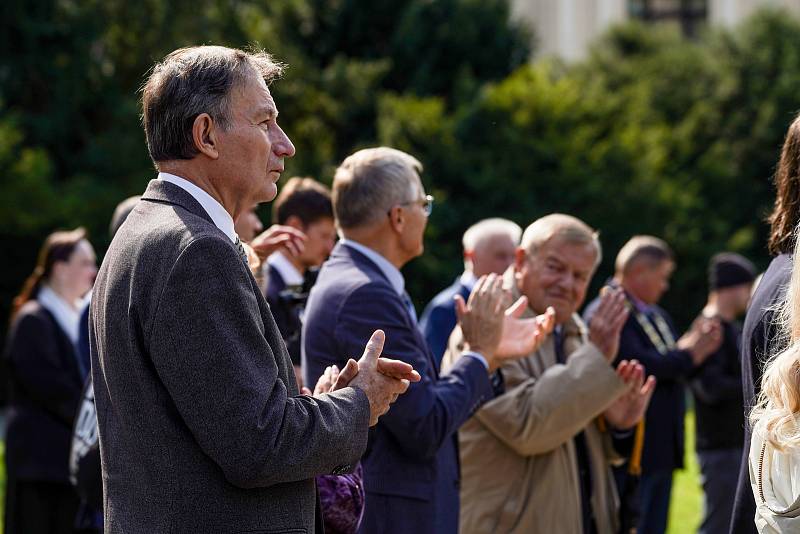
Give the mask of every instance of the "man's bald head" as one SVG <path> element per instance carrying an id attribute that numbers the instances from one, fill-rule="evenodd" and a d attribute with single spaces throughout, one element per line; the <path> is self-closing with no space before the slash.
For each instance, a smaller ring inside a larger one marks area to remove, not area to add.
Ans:
<path id="1" fill-rule="evenodd" d="M 595 268 L 602 260 L 602 248 L 599 240 L 598 233 L 578 218 L 565 214 L 556 213 L 542 217 L 527 227 L 522 236 L 520 246 L 530 255 L 535 255 L 540 248 L 551 239 L 557 237 L 570 244 L 585 244 L 593 246 L 597 254 Z"/>

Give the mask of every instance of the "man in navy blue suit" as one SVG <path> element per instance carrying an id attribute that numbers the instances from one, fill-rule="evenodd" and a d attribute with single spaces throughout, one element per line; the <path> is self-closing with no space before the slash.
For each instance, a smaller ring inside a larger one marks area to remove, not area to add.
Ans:
<path id="1" fill-rule="evenodd" d="M 458 295 L 467 300 L 478 278 L 491 273 L 502 274 L 514 260 L 515 251 L 520 239 L 522 231 L 519 225 L 508 220 L 499 218 L 491 218 L 480 221 L 472 226 L 465 232 L 462 240 L 464 263 L 464 271 L 453 284 L 439 293 L 426 307 L 420 320 L 420 327 L 431 350 L 438 369 L 447 346 L 448 339 L 457 322 L 454 297 Z"/>
<path id="2" fill-rule="evenodd" d="M 458 529 L 459 507 L 459 474 L 457 434 L 458 427 L 502 387 L 502 378 L 495 372 L 503 361 L 526 354 L 543 341 L 545 318 L 519 319 L 527 299 L 521 299 L 504 314 L 509 299 L 501 287 L 501 278 L 493 275 L 480 279 L 467 304 L 458 299 L 457 312 L 466 341 L 464 354 L 446 376 L 439 376 L 433 357 L 417 325 L 416 315 L 399 268 L 423 252 L 423 235 L 433 198 L 425 194 L 419 175 L 421 164 L 411 156 L 397 150 L 384 147 L 359 151 L 347 158 L 337 170 L 333 185 L 334 212 L 342 238 L 321 270 L 309 299 L 303 325 L 303 370 L 306 384 L 315 383 L 328 365 L 342 366 L 377 327 L 386 332 L 385 353 L 414 365 L 423 377 L 402 396 L 371 434 L 363 462 L 366 497 L 361 533 L 455 534 Z"/>
<path id="3" fill-rule="evenodd" d="M 638 495 L 638 534 L 658 534 L 666 531 L 673 470 L 683 467 L 684 447 L 685 382 L 708 357 L 719 348 L 721 341 L 720 325 L 716 319 L 698 318 L 687 332 L 679 338 L 669 315 L 657 304 L 669 286 L 669 279 L 675 267 L 672 251 L 663 240 L 650 236 L 634 236 L 621 249 L 616 259 L 615 276 L 611 284 L 623 288 L 628 299 L 630 314 L 621 334 L 618 360 L 636 359 L 644 366 L 647 374 L 656 376 L 657 384 L 645 418 L 645 435 Z M 597 299 L 587 307 L 584 316 L 589 319 L 599 303 Z M 626 495 L 624 475 L 620 494 Z"/>

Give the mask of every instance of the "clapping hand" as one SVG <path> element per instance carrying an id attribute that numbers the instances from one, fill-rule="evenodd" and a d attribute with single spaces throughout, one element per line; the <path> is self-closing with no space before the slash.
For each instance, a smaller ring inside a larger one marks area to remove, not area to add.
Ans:
<path id="1" fill-rule="evenodd" d="M 537 350 L 555 327 L 555 311 L 552 307 L 548 307 L 545 313 L 531 318 L 520 318 L 528 306 L 527 297 L 522 296 L 514 304 L 505 311 L 505 315 L 501 339 L 496 353 L 499 358 L 514 358 L 526 356 Z"/>
<path id="2" fill-rule="evenodd" d="M 718 319 L 700 316 L 693 323 L 690 329 L 677 341 L 677 348 L 689 351 L 695 366 L 701 365 L 712 354 L 718 349 L 722 342 L 722 330 L 721 325 Z"/>
<path id="3" fill-rule="evenodd" d="M 304 233 L 290 226 L 280 225 L 272 225 L 263 232 L 254 238 L 249 244 L 262 261 L 276 251 L 282 248 L 286 250 L 291 256 L 299 256 L 304 249 L 306 238 Z"/>
<path id="4" fill-rule="evenodd" d="M 455 296 L 456 312 L 464 337 L 464 350 L 480 353 L 486 360 L 489 365 L 489 371 L 493 372 L 501 364 L 501 360 L 496 354 L 502 335 L 505 310 L 510 300 L 510 293 L 502 288 L 502 278 L 493 273 L 479 278 L 466 304 L 460 295 Z"/>
<path id="5" fill-rule="evenodd" d="M 604 415 L 608 423 L 616 429 L 625 430 L 631 428 L 638 423 L 645 414 L 656 385 L 656 380 L 654 376 L 649 376 L 645 382 L 644 367 L 635 360 L 628 361 L 624 360 L 618 364 L 616 371 L 618 376 L 627 387 L 620 397 L 605 410 Z"/>
<path id="6" fill-rule="evenodd" d="M 340 372 L 338 366 L 334 365 L 328 366 L 318 380 L 314 390 L 313 395 L 317 396 L 321 394 L 333 392 L 346 387 L 350 382 L 358 373 L 358 364 L 354 359 L 349 359 L 343 371 Z M 303 394 L 312 395 L 312 392 L 307 388 L 303 388 Z"/>
<path id="7" fill-rule="evenodd" d="M 628 316 L 628 311 L 624 293 L 619 289 L 606 286 L 601 291 L 601 297 L 600 304 L 590 320 L 589 329 L 589 339 L 604 355 L 608 362 L 612 362 L 616 357 L 619 349 L 620 335 Z"/>
<path id="8" fill-rule="evenodd" d="M 406 391 L 411 382 L 417 382 L 421 378 L 418 372 L 409 364 L 402 361 L 380 358 L 385 340 L 385 335 L 383 331 L 377 329 L 372 335 L 361 358 L 357 363 L 351 359 L 340 373 L 334 382 L 333 390 L 349 385 L 363 390 L 369 399 L 370 409 L 370 426 L 376 425 L 379 417 L 387 412 L 390 406 L 400 395 Z M 348 367 L 354 368 L 358 371 L 351 379 L 347 380 Z"/>
<path id="9" fill-rule="evenodd" d="M 555 326 L 555 311 L 549 308 L 545 314 L 532 318 L 520 318 L 528 305 L 527 297 L 522 297 L 509 307 L 511 293 L 502 287 L 503 278 L 495 274 L 480 277 L 466 304 L 459 294 L 455 298 L 457 316 L 464 336 L 465 350 L 478 352 L 484 357 L 489 365 L 489 371 L 493 373 L 505 360 L 523 357 L 535 351 Z"/>

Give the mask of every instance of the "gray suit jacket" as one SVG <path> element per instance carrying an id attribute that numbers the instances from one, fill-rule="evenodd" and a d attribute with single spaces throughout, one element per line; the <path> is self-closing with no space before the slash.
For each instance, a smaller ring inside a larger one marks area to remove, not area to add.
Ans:
<path id="1" fill-rule="evenodd" d="M 357 462 L 367 446 L 369 402 L 362 390 L 347 388 L 319 399 L 298 395 L 290 358 L 261 292 L 230 240 L 217 228 L 199 204 L 188 193 L 173 184 L 153 180 L 111 244 L 95 283 L 90 316 L 90 337 L 103 473 L 106 533 L 313 532 L 316 506 L 314 475 L 344 472 Z"/>

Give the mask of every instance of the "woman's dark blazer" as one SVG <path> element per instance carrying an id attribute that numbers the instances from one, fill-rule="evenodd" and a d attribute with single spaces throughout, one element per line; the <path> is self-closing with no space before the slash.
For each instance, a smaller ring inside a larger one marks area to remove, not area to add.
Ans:
<path id="1" fill-rule="evenodd" d="M 81 395 L 82 384 L 74 347 L 51 313 L 35 300 L 31 300 L 22 307 L 11 325 L 4 354 L 8 380 L 9 397 L 6 438 L 6 462 L 10 478 L 68 483 L 68 461 L 73 420 Z"/>

